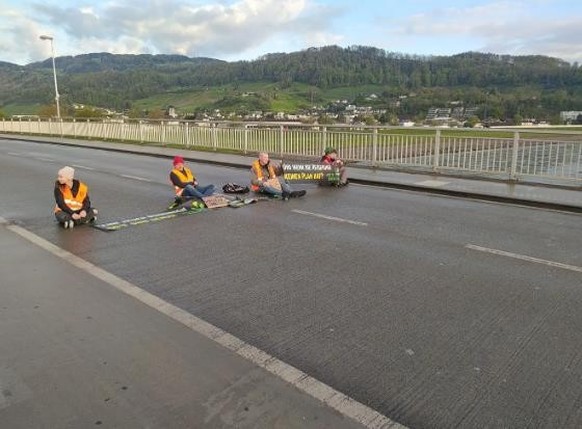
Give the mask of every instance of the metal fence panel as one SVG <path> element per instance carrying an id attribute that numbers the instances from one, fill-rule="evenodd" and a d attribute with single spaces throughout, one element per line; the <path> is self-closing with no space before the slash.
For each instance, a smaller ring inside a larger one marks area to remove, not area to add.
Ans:
<path id="1" fill-rule="evenodd" d="M 471 136 L 461 137 L 442 136 L 438 129 L 429 134 L 425 130 L 416 134 L 414 130 L 398 131 L 389 128 L 267 123 L 215 123 L 203 122 L 112 120 L 48 120 L 32 119 L 4 120 L 0 121 L 0 132 L 33 135 L 46 135 L 87 139 L 110 140 L 222 150 L 233 150 L 245 153 L 265 151 L 285 158 L 294 157 L 318 159 L 328 145 L 336 148 L 343 159 L 375 167 L 407 167 L 430 171 L 454 173 L 468 172 L 484 175 L 493 174 L 511 178 L 549 178 L 578 181 L 582 180 L 582 137 L 578 134 L 569 134 L 570 139 L 543 138 L 537 139 L 522 139 L 516 131 L 513 138 L 491 138 Z"/>

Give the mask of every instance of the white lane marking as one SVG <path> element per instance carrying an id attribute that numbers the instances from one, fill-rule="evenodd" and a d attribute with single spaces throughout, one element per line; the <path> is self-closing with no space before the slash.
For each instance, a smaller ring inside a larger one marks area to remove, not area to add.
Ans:
<path id="1" fill-rule="evenodd" d="M 50 158 L 40 157 L 35 157 L 37 160 L 49 162 L 55 162 L 55 160 Z"/>
<path id="2" fill-rule="evenodd" d="M 167 302 L 129 282 L 120 278 L 65 250 L 51 243 L 31 232 L 16 225 L 7 225 L 6 228 L 28 240 L 43 249 L 101 280 L 120 291 L 134 298 L 196 332 L 214 341 L 292 385 L 296 388 L 329 406 L 345 416 L 371 429 L 407 429 L 406 427 L 395 422 L 367 406 L 340 392 L 294 367 L 249 344 L 225 331 Z M 3 220 L 0 216 L 0 225 Z"/>
<path id="3" fill-rule="evenodd" d="M 300 214 L 307 215 L 311 216 L 339 222 L 347 223 L 360 226 L 367 226 L 368 224 L 364 222 L 357 221 L 346 219 L 330 216 L 322 214 L 316 213 L 300 210 L 293 209 L 292 212 Z"/>
<path id="4" fill-rule="evenodd" d="M 7 152 L 8 155 L 15 156 L 21 156 L 21 153 L 9 152 Z"/>
<path id="5" fill-rule="evenodd" d="M 552 261 L 514 253 L 470 244 L 468 244 L 464 247 L 474 250 L 512 258 L 530 262 L 537 263 L 545 265 L 563 269 L 582 273 L 582 267 L 575 266 Z"/>
<path id="6" fill-rule="evenodd" d="M 129 175 L 121 174 L 121 178 L 122 177 L 135 180 L 147 182 L 153 182 L 149 179 L 145 178 L 142 177 Z"/>
<path id="7" fill-rule="evenodd" d="M 96 169 L 94 168 L 77 164 L 72 164 L 73 167 L 87 170 L 93 171 Z"/>

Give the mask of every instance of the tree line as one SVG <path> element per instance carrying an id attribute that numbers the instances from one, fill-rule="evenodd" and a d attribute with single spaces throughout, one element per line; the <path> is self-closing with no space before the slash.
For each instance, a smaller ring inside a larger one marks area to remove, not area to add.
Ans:
<path id="1" fill-rule="evenodd" d="M 555 118 L 562 110 L 582 110 L 582 69 L 577 63 L 571 64 L 560 59 L 542 56 L 513 56 L 469 52 L 451 56 L 420 56 L 389 52 L 378 48 L 362 46 L 346 47 L 328 46 L 289 53 L 271 53 L 252 61 L 227 62 L 208 58 L 191 58 L 175 55 L 129 55 L 93 54 L 57 58 L 62 100 L 121 110 L 130 108 L 133 102 L 160 93 L 247 83 L 276 83 L 282 92 L 296 83 L 317 88 L 320 93 L 336 88 L 374 85 L 382 88 L 374 104 L 399 116 L 415 116 L 425 114 L 429 107 L 444 107 L 453 102 L 466 106 L 478 107 L 480 116 L 499 119 L 509 118 L 517 115 L 546 119 Z M 0 98 L 3 103 L 49 103 L 54 96 L 54 89 L 48 76 L 52 71 L 52 62 L 46 61 L 22 66 L 0 63 Z"/>

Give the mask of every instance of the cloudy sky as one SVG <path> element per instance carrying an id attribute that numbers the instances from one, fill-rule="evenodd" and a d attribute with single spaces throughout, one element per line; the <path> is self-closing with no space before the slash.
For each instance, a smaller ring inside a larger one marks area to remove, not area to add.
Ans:
<path id="1" fill-rule="evenodd" d="M 50 42 L 38 39 L 41 34 L 52 35 L 57 56 L 100 52 L 121 53 L 181 54 L 191 57 L 204 56 L 231 61 L 243 59 L 252 60 L 266 53 L 298 51 L 310 47 L 335 44 L 344 47 L 354 45 L 374 46 L 392 52 L 426 55 L 449 55 L 469 51 L 517 55 L 542 54 L 582 63 L 582 0 L 484 0 L 480 1 L 462 0 L 441 1 L 415 0 L 227 0 L 107 0 L 99 2 L 92 0 L 0 0 L 0 60 L 22 65 L 50 57 Z"/>

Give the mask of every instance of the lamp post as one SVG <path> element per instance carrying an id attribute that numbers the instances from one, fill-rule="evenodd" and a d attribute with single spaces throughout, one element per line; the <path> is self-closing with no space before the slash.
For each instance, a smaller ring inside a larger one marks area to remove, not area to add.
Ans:
<path id="1" fill-rule="evenodd" d="M 52 62 L 54 79 L 55 93 L 55 98 L 57 110 L 57 118 L 60 119 L 61 117 L 60 112 L 60 108 L 59 99 L 60 97 L 58 92 L 57 79 L 56 73 L 55 58 L 53 42 L 53 36 L 41 35 L 40 38 L 42 40 L 49 40 L 51 45 Z"/>

